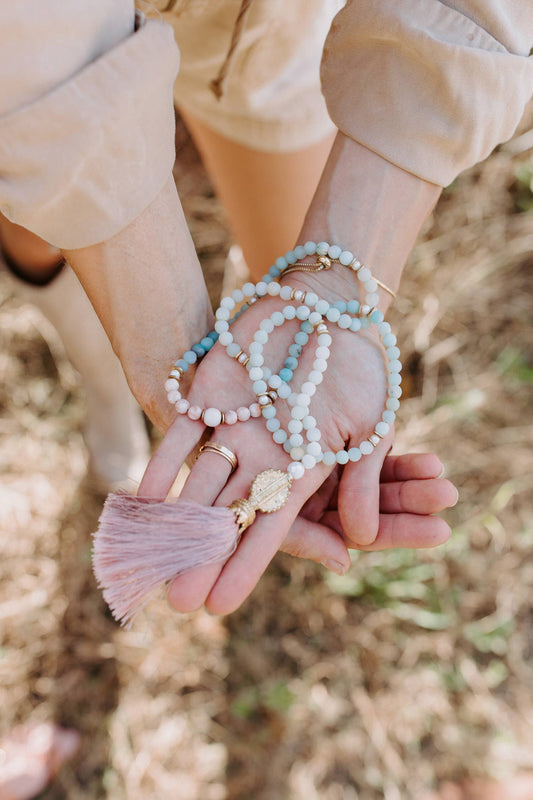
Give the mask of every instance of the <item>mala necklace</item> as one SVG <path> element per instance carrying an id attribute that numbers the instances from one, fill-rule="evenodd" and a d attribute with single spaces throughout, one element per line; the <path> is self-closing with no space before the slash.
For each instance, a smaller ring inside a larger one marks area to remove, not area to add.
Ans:
<path id="1" fill-rule="evenodd" d="M 273 513 L 287 502 L 292 481 L 302 478 L 306 471 L 321 463 L 327 466 L 355 462 L 371 454 L 393 424 L 401 395 L 401 366 L 396 338 L 379 308 L 379 287 L 395 298 L 394 292 L 372 276 L 371 272 L 351 252 L 325 242 L 308 242 L 279 257 L 262 280 L 255 284 L 248 282 L 220 301 L 214 329 L 176 361 L 165 384 L 168 399 L 178 413 L 213 428 L 247 422 L 250 418 L 262 418 L 275 443 L 282 447 L 291 459 L 286 470 L 267 469 L 257 475 L 251 485 L 249 497 L 236 500 L 227 508 L 207 508 L 181 500 L 171 503 L 114 493 L 107 498 L 94 539 L 94 572 L 115 617 L 128 626 L 156 588 L 177 575 L 201 565 L 226 560 L 233 553 L 244 530 L 254 522 L 257 511 Z M 387 357 L 387 396 L 382 414 L 371 432 L 355 447 L 334 452 L 321 446 L 322 435 L 311 412 L 312 399 L 327 370 L 332 344 L 331 325 L 354 334 L 375 325 Z M 190 367 L 200 361 L 215 344 L 247 371 L 255 401 L 230 410 L 192 405 L 180 392 L 180 382 Z M 311 291 L 302 291 L 278 281 L 296 271 L 316 272 L 330 269 L 335 262 L 354 271 L 363 288 L 362 300 L 338 301 L 332 304 Z M 285 304 L 262 320 L 246 351 L 234 338 L 231 326 L 245 310 L 265 297 L 277 298 Z M 272 333 L 287 322 L 300 323 L 282 367 L 277 373 L 265 364 L 264 350 Z M 297 391 L 292 386 L 302 352 L 311 341 L 315 345 L 312 367 Z M 281 397 L 291 409 L 286 430 L 277 417 L 276 402 Z M 309 256 L 317 256 L 314 262 L 297 263 Z"/>

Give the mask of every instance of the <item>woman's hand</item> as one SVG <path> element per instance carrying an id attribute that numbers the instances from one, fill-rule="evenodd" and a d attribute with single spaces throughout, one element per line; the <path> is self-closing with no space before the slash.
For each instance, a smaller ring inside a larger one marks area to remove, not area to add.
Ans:
<path id="1" fill-rule="evenodd" d="M 356 463 L 349 463 L 341 470 L 320 463 L 293 482 L 287 505 L 273 514 L 260 514 L 227 563 L 198 568 L 173 580 L 169 592 L 170 603 L 179 611 L 190 611 L 204 604 L 214 613 L 230 613 L 245 599 L 278 549 L 314 559 L 340 572 L 350 566 L 348 548 L 370 549 L 391 546 L 432 546 L 448 539 L 449 526 L 430 514 L 456 502 L 456 491 L 447 481 L 435 480 L 441 468 L 437 458 L 420 456 L 387 461 L 387 466 L 382 470 L 393 436 L 392 429 L 374 452 Z M 387 386 L 383 351 L 373 328 L 354 334 L 327 323 L 332 339 L 328 368 L 311 401 L 310 410 L 322 435 L 320 442 L 323 451 L 356 446 L 372 432 L 384 406 Z M 238 497 L 247 497 L 252 479 L 268 466 L 285 470 L 291 459 L 267 430 L 263 418 L 217 428 L 212 439 L 233 451 L 240 461 L 237 469 L 230 477 L 230 465 L 214 453 L 204 453 L 194 466 L 182 492 L 182 497 L 207 505 L 228 505 Z M 197 369 L 189 399 L 192 404 L 224 410 L 250 404 L 255 399 L 249 374 L 217 344 Z M 173 424 L 151 462 L 139 490 L 140 496 L 166 496 L 182 463 L 202 435 L 204 426 L 181 415 Z M 246 352 L 261 321 L 288 303 L 268 296 L 251 307 L 231 327 L 234 339 Z M 291 320 L 273 331 L 264 352 L 266 365 L 274 372 L 281 370 L 299 323 Z M 311 334 L 290 387 L 298 390 L 312 366 L 316 343 Z M 278 397 L 275 406 L 282 426 L 285 430 L 291 413 L 285 401 Z M 308 276 L 292 276 L 291 285 L 309 289 Z M 380 474 L 383 480 L 380 500 Z"/>

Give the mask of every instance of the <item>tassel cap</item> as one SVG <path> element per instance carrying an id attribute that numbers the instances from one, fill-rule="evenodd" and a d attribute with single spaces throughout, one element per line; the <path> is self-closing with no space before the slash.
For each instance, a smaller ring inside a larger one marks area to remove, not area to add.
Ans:
<path id="1" fill-rule="evenodd" d="M 273 469 L 267 469 L 258 474 L 254 479 L 250 488 L 250 494 L 247 499 L 241 498 L 233 502 L 228 508 L 235 513 L 240 534 L 254 522 L 257 510 L 266 513 L 272 513 L 278 510 L 286 503 L 289 496 L 292 478 L 287 472 Z"/>

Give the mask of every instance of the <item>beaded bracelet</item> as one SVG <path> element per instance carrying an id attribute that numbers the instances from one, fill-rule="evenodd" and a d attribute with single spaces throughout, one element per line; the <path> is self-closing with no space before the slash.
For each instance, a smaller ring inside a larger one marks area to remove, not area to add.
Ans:
<path id="1" fill-rule="evenodd" d="M 279 258 L 257 285 L 249 282 L 222 300 L 216 312 L 216 328 L 177 360 L 165 385 L 170 403 L 175 405 L 177 411 L 212 427 L 263 416 L 275 442 L 282 445 L 292 460 L 287 469 L 290 478 L 299 478 L 319 462 L 329 465 L 355 462 L 372 451 L 386 434 L 395 418 L 401 394 L 400 353 L 389 324 L 384 321 L 383 313 L 375 307 L 379 301 L 378 286 L 395 296 L 392 290 L 373 278 L 371 272 L 350 252 L 324 242 L 308 242 Z M 337 324 L 339 328 L 356 332 L 375 323 L 388 358 L 388 387 L 385 408 L 372 433 L 356 447 L 337 451 L 322 451 L 320 444 L 321 434 L 308 408 L 317 385 L 322 382 L 330 351 L 331 338 L 326 322 Z M 189 404 L 179 391 L 179 382 L 189 367 L 203 357 L 217 341 L 225 348 L 228 355 L 243 365 L 248 371 L 257 400 L 250 405 L 224 411 L 214 408 L 203 409 Z M 341 301 L 331 304 L 314 293 L 279 284 L 278 279 L 302 267 L 310 267 L 314 271 L 331 268 L 332 261 L 354 269 L 366 292 L 365 301 L 361 306 L 358 300 Z M 300 303 L 297 307 L 289 304 L 264 319 L 255 333 L 248 354 L 234 339 L 229 327 L 250 305 L 266 295 Z M 283 369 L 277 375 L 264 365 L 263 348 L 274 329 L 295 318 L 301 322 L 300 330 L 296 333 Z M 317 335 L 317 346 L 312 370 L 298 393 L 292 391 L 290 386 L 302 349 L 315 331 Z M 292 410 L 287 432 L 281 428 L 274 405 L 278 396 L 286 399 Z M 304 256 L 318 254 L 315 264 L 297 264 Z M 236 314 L 229 318 L 237 303 L 244 303 Z M 303 430 L 308 441 L 304 445 Z"/>

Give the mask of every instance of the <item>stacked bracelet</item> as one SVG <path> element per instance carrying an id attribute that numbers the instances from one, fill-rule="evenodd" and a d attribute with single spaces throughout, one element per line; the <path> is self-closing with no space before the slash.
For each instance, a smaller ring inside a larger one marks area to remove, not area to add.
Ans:
<path id="1" fill-rule="evenodd" d="M 282 445 L 292 460 L 287 469 L 291 478 L 299 478 L 319 462 L 329 465 L 359 461 L 362 456 L 370 454 L 389 430 L 394 421 L 401 394 L 401 364 L 395 338 L 377 305 L 379 301 L 378 286 L 395 296 L 391 290 L 373 277 L 370 271 L 350 252 L 323 242 L 308 242 L 279 258 L 262 280 L 255 284 L 248 282 L 221 301 L 216 313 L 215 329 L 177 360 L 165 385 L 169 400 L 179 412 L 212 427 L 244 421 L 262 415 L 275 443 Z M 387 397 L 384 410 L 372 433 L 356 447 L 336 452 L 321 449 L 321 434 L 308 408 L 326 370 L 332 341 L 328 328 L 328 323 L 353 332 L 375 325 L 387 355 L 388 383 Z M 257 400 L 250 405 L 223 411 L 213 407 L 204 409 L 190 404 L 179 392 L 180 380 L 185 372 L 208 352 L 216 341 L 224 347 L 228 355 L 247 369 Z M 331 268 L 333 262 L 354 270 L 366 293 L 362 304 L 357 300 L 329 302 L 315 294 L 279 284 L 279 279 L 297 270 L 318 271 Z M 244 310 L 264 296 L 276 297 L 289 302 L 260 323 L 247 352 L 235 341 L 230 326 Z M 272 332 L 289 320 L 296 320 L 301 323 L 281 370 L 275 374 L 264 363 L 263 350 Z M 313 368 L 297 393 L 292 390 L 291 385 L 299 358 L 312 333 L 317 337 Z M 282 429 L 274 406 L 278 397 L 286 399 L 291 409 L 291 419 L 286 430 Z M 304 257 L 317 254 L 318 258 L 313 264 L 299 263 Z M 237 314 L 231 315 L 240 303 Z"/>

